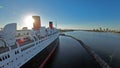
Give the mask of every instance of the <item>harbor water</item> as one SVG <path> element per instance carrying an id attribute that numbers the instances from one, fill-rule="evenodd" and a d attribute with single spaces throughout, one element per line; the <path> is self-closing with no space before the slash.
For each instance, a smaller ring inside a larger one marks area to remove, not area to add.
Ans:
<path id="1" fill-rule="evenodd" d="M 81 45 L 82 44 L 80 44 L 75 40 L 69 37 L 61 36 L 60 37 L 60 43 L 58 49 L 57 49 L 55 54 L 54 55 L 50 60 L 45 66 L 45 68 L 101 68 L 99 64 L 91 57 Z M 82 40 L 82 41 L 96 52 L 104 61 L 108 63 L 109 66 L 110 64 L 110 67 L 115 68 L 120 68 L 120 39 L 120 34 L 111 33 L 107 32 L 95 32 L 79 31 L 74 31 L 72 32 L 65 32 L 65 34 L 73 36 L 78 39 Z"/>

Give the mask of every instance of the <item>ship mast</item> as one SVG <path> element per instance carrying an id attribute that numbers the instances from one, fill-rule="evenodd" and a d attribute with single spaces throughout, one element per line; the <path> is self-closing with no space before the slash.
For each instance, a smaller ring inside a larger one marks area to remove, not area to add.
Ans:
<path id="1" fill-rule="evenodd" d="M 57 20 L 55 20 L 55 26 L 57 29 Z"/>

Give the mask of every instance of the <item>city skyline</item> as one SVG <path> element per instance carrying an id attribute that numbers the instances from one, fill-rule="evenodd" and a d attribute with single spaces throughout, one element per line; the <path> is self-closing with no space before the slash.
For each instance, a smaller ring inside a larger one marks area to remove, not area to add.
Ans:
<path id="1" fill-rule="evenodd" d="M 55 26 L 56 23 L 57 25 L 57 27 L 63 29 L 90 29 L 99 28 L 99 27 L 112 29 L 119 30 L 120 28 L 120 8 L 119 10 L 120 5 L 120 1 L 116 0 L 81 0 L 74 0 L 74 3 L 73 0 L 38 0 L 33 0 L 35 1 L 29 0 L 1 0 L 0 3 L 0 27 L 2 27 L 6 24 L 11 23 L 17 23 L 18 29 L 19 29 L 26 26 L 24 20 L 27 16 L 29 16 L 36 15 L 41 17 L 42 25 L 47 27 L 49 21 L 53 21 Z"/>

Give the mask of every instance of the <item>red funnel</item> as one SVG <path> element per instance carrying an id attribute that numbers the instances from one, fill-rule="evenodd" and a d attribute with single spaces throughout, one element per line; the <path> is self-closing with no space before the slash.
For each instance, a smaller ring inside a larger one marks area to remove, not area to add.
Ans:
<path id="1" fill-rule="evenodd" d="M 34 18 L 33 29 L 35 30 L 39 30 L 41 26 L 40 16 L 32 16 L 33 20 Z"/>
<path id="2" fill-rule="evenodd" d="M 49 28 L 52 29 L 53 27 L 53 23 L 51 22 L 49 22 Z"/>

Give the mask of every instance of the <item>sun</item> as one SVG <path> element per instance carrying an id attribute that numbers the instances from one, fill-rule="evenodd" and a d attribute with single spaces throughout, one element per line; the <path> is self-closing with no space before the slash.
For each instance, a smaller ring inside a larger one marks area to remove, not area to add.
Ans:
<path id="1" fill-rule="evenodd" d="M 33 20 L 32 16 L 27 16 L 25 19 L 25 26 L 29 28 L 30 30 L 33 26 L 34 18 Z"/>

